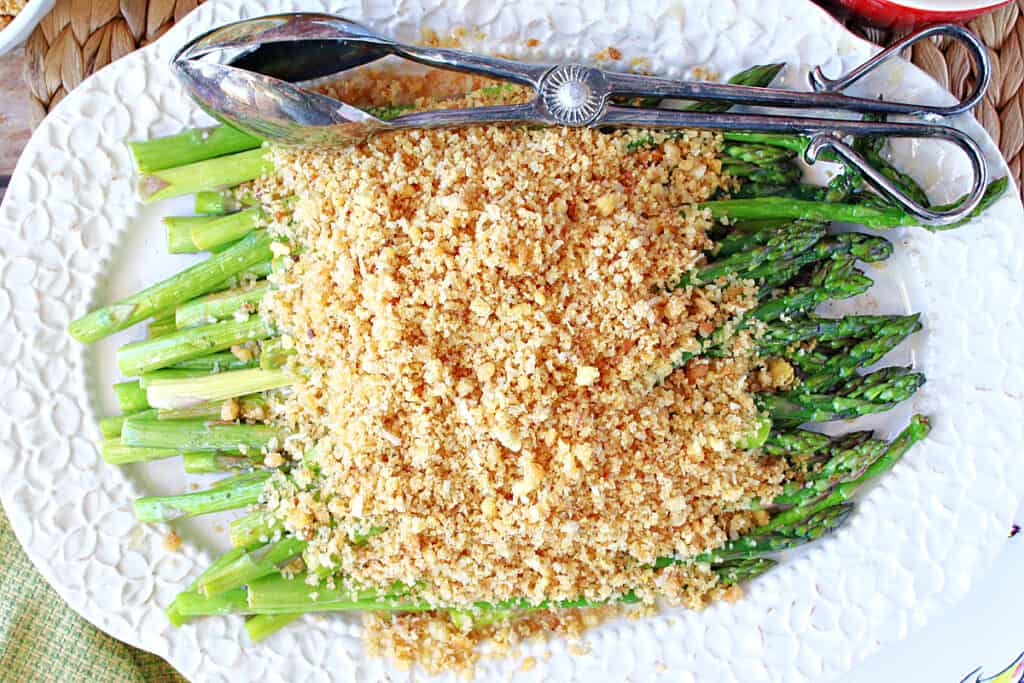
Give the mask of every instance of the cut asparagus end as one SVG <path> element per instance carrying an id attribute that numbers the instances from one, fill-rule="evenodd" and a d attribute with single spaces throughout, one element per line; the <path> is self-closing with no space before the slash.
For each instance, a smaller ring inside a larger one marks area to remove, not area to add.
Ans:
<path id="1" fill-rule="evenodd" d="M 248 618 L 245 623 L 245 628 L 250 639 L 254 642 L 258 642 L 266 638 L 290 624 L 301 617 L 303 613 L 293 613 L 291 614 L 261 615 L 255 615 Z"/>
<path id="2" fill-rule="evenodd" d="M 260 207 L 252 208 L 222 216 L 217 216 L 201 223 L 195 223 L 190 227 L 190 240 L 199 251 L 210 251 L 234 242 L 261 226 L 263 222 L 263 213 Z"/>
<path id="3" fill-rule="evenodd" d="M 113 388 L 118 405 L 121 411 L 126 414 L 136 413 L 150 408 L 147 398 L 146 392 L 141 386 L 138 380 L 132 380 L 115 384 Z"/>
<path id="4" fill-rule="evenodd" d="M 112 438 L 103 440 L 100 450 L 104 461 L 113 465 L 121 465 L 139 462 L 146 462 L 174 457 L 181 455 L 181 451 L 173 448 L 155 447 L 138 447 L 126 446 L 122 444 L 120 438 Z"/>
<path id="5" fill-rule="evenodd" d="M 168 216 L 163 218 L 163 222 L 166 228 L 167 236 L 168 252 L 174 254 L 195 253 L 202 251 L 194 242 L 192 238 L 192 231 L 195 226 L 205 224 L 218 218 L 214 216 Z"/>

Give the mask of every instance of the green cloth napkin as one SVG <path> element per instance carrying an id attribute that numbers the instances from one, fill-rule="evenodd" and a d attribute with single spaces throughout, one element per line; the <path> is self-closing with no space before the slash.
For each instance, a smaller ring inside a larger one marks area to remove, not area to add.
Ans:
<path id="1" fill-rule="evenodd" d="M 0 507 L 0 679 L 8 681 L 50 681 L 62 683 L 85 681 L 92 683 L 186 683 L 185 679 L 163 660 L 155 655 L 131 647 L 101 632 L 69 608 L 38 573 L 22 549 L 4 512 Z"/>

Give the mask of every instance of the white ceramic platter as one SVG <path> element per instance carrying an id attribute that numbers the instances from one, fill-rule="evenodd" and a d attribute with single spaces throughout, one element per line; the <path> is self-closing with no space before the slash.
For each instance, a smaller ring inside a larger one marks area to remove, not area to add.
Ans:
<path id="1" fill-rule="evenodd" d="M 635 0 L 570 0 L 545 4 L 499 0 L 364 2 L 265 0 L 215 0 L 205 4 L 155 44 L 107 67 L 68 96 L 36 131 L 17 167 L 0 214 L 0 494 L 17 535 L 41 572 L 73 608 L 110 635 L 165 657 L 190 679 L 207 681 L 404 680 L 414 675 L 363 655 L 358 617 L 311 617 L 258 645 L 248 644 L 240 618 L 209 618 L 177 630 L 168 625 L 160 609 L 227 543 L 222 529 L 228 518 L 179 525 L 185 548 L 172 554 L 161 547 L 167 528 L 139 525 L 130 506 L 137 495 L 185 490 L 189 484 L 176 461 L 119 470 L 103 464 L 95 449 L 97 416 L 116 412 L 110 385 L 117 378 L 112 355 L 116 346 L 141 334 L 135 329 L 85 350 L 64 334 L 68 320 L 183 267 L 187 258 L 165 256 L 160 216 L 188 211 L 187 201 L 142 207 L 134 196 L 130 158 L 122 141 L 171 133 L 205 121 L 173 80 L 166 63 L 175 49 L 193 35 L 231 20 L 295 8 L 341 13 L 405 41 L 416 41 L 427 28 L 445 36 L 462 27 L 464 47 L 541 60 L 588 61 L 611 46 L 621 50 L 620 69 L 634 66 L 681 78 L 699 64 L 726 76 L 751 64 L 785 60 L 787 83 L 800 84 L 808 67 L 823 63 L 831 76 L 865 59 L 872 47 L 847 33 L 814 5 L 792 0 Z M 871 423 L 891 435 L 914 409 L 934 415 L 934 433 L 867 494 L 847 527 L 749 586 L 747 600 L 697 613 L 674 610 L 649 619 L 613 621 L 585 635 L 591 654 L 572 657 L 562 641 L 525 647 L 538 665 L 523 673 L 512 660 L 485 661 L 480 675 L 535 680 L 796 681 L 833 679 L 875 650 L 905 636 L 961 596 L 994 558 L 1016 505 L 1015 477 L 1022 473 L 1018 448 L 1024 441 L 1023 211 L 1013 188 L 983 218 L 955 232 L 933 234 L 917 228 L 892 231 L 898 254 L 869 273 L 879 283 L 869 294 L 843 308 L 884 312 L 923 311 L 927 328 L 889 360 L 916 363 L 930 379 L 912 406 Z M 894 152 L 898 164 L 914 173 L 937 201 L 955 197 L 965 189 L 965 163 L 939 145 L 902 144 Z M 864 85 L 864 92 L 937 103 L 950 98 L 916 69 L 897 62 Z M 1006 168 L 980 127 L 969 118 L 958 123 L 984 142 L 995 176 Z"/>

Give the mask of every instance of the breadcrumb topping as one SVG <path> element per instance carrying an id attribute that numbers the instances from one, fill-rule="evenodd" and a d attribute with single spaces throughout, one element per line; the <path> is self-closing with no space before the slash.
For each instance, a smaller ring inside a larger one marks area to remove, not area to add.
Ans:
<path id="1" fill-rule="evenodd" d="M 738 333 L 733 355 L 692 361 L 673 372 L 673 359 L 699 350 L 700 339 L 734 323 L 755 304 L 756 288 L 748 281 L 725 281 L 699 287 L 672 287 L 710 248 L 710 216 L 685 206 L 707 199 L 723 184 L 717 134 L 690 131 L 637 151 L 629 147 L 637 132 L 555 128 L 479 127 L 384 134 L 344 151 L 274 149 L 274 196 L 295 195 L 292 216 L 270 227 L 291 244 L 291 259 L 271 277 L 275 287 L 261 305 L 295 349 L 290 361 L 304 377 L 273 407 L 276 421 L 295 435 L 283 444 L 293 468 L 268 484 L 268 505 L 290 531 L 310 541 L 303 559 L 311 575 L 324 568 L 378 587 L 398 581 L 423 587 L 418 597 L 449 608 L 478 601 L 613 600 L 631 590 L 649 604 L 656 596 L 693 607 L 729 594 L 705 565 L 673 565 L 655 573 L 648 566 L 661 556 L 685 557 L 711 549 L 755 526 L 764 514 L 745 511 L 750 499 L 774 496 L 785 473 L 782 461 L 756 458 L 732 445 L 752 428 L 756 412 L 747 377 L 758 366 L 747 331 Z M 547 610 L 464 633 L 444 613 L 367 617 L 373 650 L 435 670 L 473 665 L 478 641 L 534 622 L 547 632 L 569 618 L 567 610 Z M 387 92 L 388 102 L 415 101 L 425 90 L 413 78 L 374 87 Z M 468 107 L 488 100 L 517 101 L 522 91 L 490 88 L 457 102 Z M 604 610 L 578 610 L 582 620 L 599 619 Z M 358 86 L 347 84 L 347 101 L 357 102 Z"/>
<path id="2" fill-rule="evenodd" d="M 0 30 L 6 27 L 12 22 L 14 18 L 27 4 L 27 0 L 0 0 Z"/>

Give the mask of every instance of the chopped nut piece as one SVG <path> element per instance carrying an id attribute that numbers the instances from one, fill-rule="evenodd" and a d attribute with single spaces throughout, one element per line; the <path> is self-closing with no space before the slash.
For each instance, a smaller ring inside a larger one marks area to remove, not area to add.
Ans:
<path id="1" fill-rule="evenodd" d="M 575 383 L 581 386 L 588 386 L 594 383 L 600 376 L 600 372 L 597 367 L 584 365 L 577 367 Z"/>
<path id="2" fill-rule="evenodd" d="M 789 386 L 795 381 L 795 374 L 794 369 L 790 363 L 784 359 L 780 358 L 769 358 L 766 362 L 772 385 L 777 388 L 784 388 Z"/>
<path id="3" fill-rule="evenodd" d="M 600 214 L 607 217 L 611 215 L 619 205 L 620 201 L 619 195 L 615 193 L 600 196 L 595 202 L 595 206 Z"/>
<path id="4" fill-rule="evenodd" d="M 222 421 L 234 421 L 238 419 L 240 414 L 240 407 L 238 402 L 233 399 L 227 399 L 222 403 L 220 416 Z"/>

